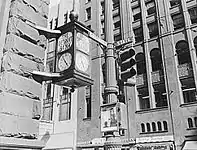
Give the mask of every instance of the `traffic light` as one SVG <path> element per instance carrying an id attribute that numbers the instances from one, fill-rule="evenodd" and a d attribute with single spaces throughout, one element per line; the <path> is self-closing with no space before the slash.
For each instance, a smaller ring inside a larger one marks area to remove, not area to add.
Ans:
<path id="1" fill-rule="evenodd" d="M 127 81 L 127 79 L 132 77 L 136 75 L 136 68 L 135 70 L 134 66 L 136 63 L 135 59 L 133 58 L 135 54 L 135 52 L 133 48 L 129 48 L 131 49 L 127 49 L 119 53 L 121 54 L 119 56 L 120 60 L 120 76 L 122 81 Z"/>

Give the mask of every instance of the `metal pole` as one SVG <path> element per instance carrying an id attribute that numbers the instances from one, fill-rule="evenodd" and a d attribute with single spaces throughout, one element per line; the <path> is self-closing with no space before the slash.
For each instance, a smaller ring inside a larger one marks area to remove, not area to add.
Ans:
<path id="1" fill-rule="evenodd" d="M 105 90 L 106 102 L 109 103 L 113 103 L 117 102 L 117 94 L 118 90 L 117 86 L 115 62 L 115 53 L 114 49 L 113 24 L 112 4 L 112 0 L 105 0 L 105 39 L 107 43 L 107 48 L 105 51 L 105 56 L 106 74 L 106 85 Z"/>
<path id="2" fill-rule="evenodd" d="M 107 43 L 107 47 L 105 51 L 105 57 L 106 75 L 106 86 L 104 90 L 106 99 L 106 103 L 110 105 L 111 104 L 116 103 L 118 102 L 117 97 L 118 89 L 117 85 L 116 72 L 116 62 L 114 44 L 113 23 L 113 16 L 112 9 L 113 5 L 112 4 L 112 0 L 105 0 L 105 25 L 105 39 Z M 109 132 L 105 133 L 106 141 L 107 142 L 105 146 L 106 149 L 114 149 L 119 150 L 121 149 L 120 138 L 119 132 L 115 131 L 111 131 L 113 132 Z M 114 144 L 108 144 L 112 142 Z"/>

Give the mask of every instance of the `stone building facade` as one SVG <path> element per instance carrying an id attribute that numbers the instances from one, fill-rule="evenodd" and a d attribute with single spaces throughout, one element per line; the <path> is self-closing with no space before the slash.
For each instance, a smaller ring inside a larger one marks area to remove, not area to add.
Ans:
<path id="1" fill-rule="evenodd" d="M 38 139 L 39 125 L 39 121 L 41 114 L 42 85 L 36 82 L 32 77 L 32 70 L 43 71 L 44 67 L 45 52 L 47 43 L 46 37 L 33 27 L 29 25 L 30 23 L 44 27 L 47 27 L 47 23 L 49 6 L 49 0 L 7 0 L 0 2 L 0 14 L 1 18 L 0 25 L 0 36 L 1 40 L 0 45 L 0 58 L 1 62 L 0 77 L 0 149 L 41 149 L 44 147 L 44 143 Z"/>
<path id="2" fill-rule="evenodd" d="M 197 147 L 196 131 L 197 127 L 197 117 L 196 113 L 197 103 L 196 94 L 197 84 L 196 73 L 197 69 L 196 65 L 197 31 L 197 15 L 196 0 L 191 0 L 113 0 L 114 38 L 115 42 L 133 37 L 136 40 L 132 46 L 128 45 L 128 49 L 134 47 L 136 53 L 135 57 L 137 74 L 135 87 L 125 87 L 124 91 L 125 99 L 120 100 L 127 105 L 127 130 L 120 130 L 122 149 L 136 149 L 140 150 L 163 149 L 170 150 L 189 149 Z M 96 43 L 91 41 L 92 73 L 92 77 L 94 80 L 94 86 L 77 89 L 72 95 L 68 105 L 71 112 L 71 117 L 65 117 L 61 121 L 61 95 L 69 95 L 69 89 L 67 90 L 62 87 L 53 88 L 48 82 L 45 88 L 49 87 L 49 96 L 46 101 L 53 97 L 53 101 L 47 103 L 44 108 L 46 111 L 45 121 L 42 121 L 40 128 L 42 135 L 47 132 L 56 137 L 62 137 L 62 141 L 57 141 L 53 138 L 47 142 L 49 146 L 45 149 L 54 149 L 58 148 L 63 149 L 103 149 L 106 142 L 100 126 L 100 106 L 104 104 L 104 97 L 105 75 L 103 67 L 104 63 L 104 58 L 103 49 Z M 104 33 L 104 0 L 80 0 L 80 11 L 79 20 L 93 30 L 96 35 L 105 40 Z M 58 12 L 56 17 L 49 21 L 51 29 L 64 24 L 58 23 Z M 48 69 L 52 68 L 53 62 L 50 58 L 53 54 L 54 46 L 52 41 L 51 43 L 52 50 L 48 54 Z M 62 15 L 60 19 L 63 19 L 66 24 L 69 10 L 59 9 Z M 64 1 L 61 1 L 59 8 L 63 6 Z M 52 146 L 53 141 L 57 142 Z M 45 94 L 47 95 L 47 89 Z"/>

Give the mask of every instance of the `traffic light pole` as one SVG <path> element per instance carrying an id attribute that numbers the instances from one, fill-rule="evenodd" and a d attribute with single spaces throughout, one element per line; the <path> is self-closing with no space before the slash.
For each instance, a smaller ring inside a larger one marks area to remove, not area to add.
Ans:
<path id="1" fill-rule="evenodd" d="M 106 102 L 109 103 L 113 103 L 117 102 L 117 92 L 118 92 L 116 76 L 115 59 L 114 39 L 113 34 L 113 24 L 112 7 L 112 0 L 105 0 L 105 39 L 107 43 L 107 47 L 105 51 L 105 56 L 106 74 L 106 86 L 105 90 Z"/>
<path id="2" fill-rule="evenodd" d="M 116 62 L 114 45 L 113 28 L 113 18 L 112 9 L 113 5 L 112 4 L 112 0 L 105 0 L 105 39 L 107 43 L 107 47 L 105 51 L 105 56 L 106 74 L 106 86 L 104 92 L 106 99 L 106 103 L 110 105 L 111 104 L 116 103 L 118 102 L 117 97 L 118 89 L 117 85 L 116 72 Z M 117 149 L 117 150 L 121 149 L 120 141 L 120 137 L 119 132 L 115 131 L 111 131 L 113 132 L 105 132 L 106 141 L 105 146 L 106 149 Z"/>

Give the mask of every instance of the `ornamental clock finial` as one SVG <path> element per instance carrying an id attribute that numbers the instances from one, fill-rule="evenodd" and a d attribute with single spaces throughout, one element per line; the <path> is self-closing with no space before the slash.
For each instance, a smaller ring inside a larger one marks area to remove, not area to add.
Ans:
<path id="1" fill-rule="evenodd" d="M 72 10 L 70 13 L 69 17 L 71 21 L 71 22 L 79 20 L 78 19 L 78 13 L 76 11 Z"/>

